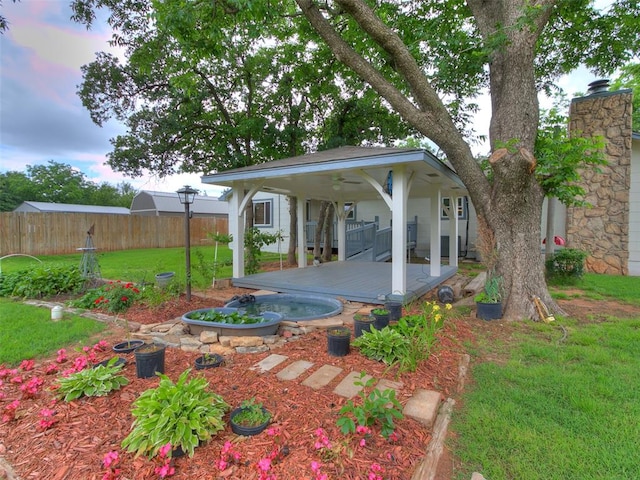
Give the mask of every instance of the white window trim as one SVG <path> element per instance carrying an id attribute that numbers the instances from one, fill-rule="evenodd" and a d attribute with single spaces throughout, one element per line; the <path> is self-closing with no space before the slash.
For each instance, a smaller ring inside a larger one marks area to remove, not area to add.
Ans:
<path id="1" fill-rule="evenodd" d="M 458 220 L 468 220 L 468 207 L 467 209 L 468 202 L 465 202 L 466 196 L 462 196 L 460 197 L 456 197 L 458 202 L 457 209 Z M 441 220 L 450 220 L 446 213 L 444 209 L 445 205 L 445 202 L 451 203 L 451 197 L 443 197 L 442 199 Z"/>
<path id="2" fill-rule="evenodd" d="M 253 199 L 254 219 L 254 226 L 261 228 L 269 228 L 273 227 L 273 218 L 274 214 L 273 210 L 274 206 L 274 201 L 272 197 L 268 199 Z M 255 216 L 256 203 L 270 204 L 269 213 L 269 223 L 259 224 L 255 222 L 256 214 Z"/>

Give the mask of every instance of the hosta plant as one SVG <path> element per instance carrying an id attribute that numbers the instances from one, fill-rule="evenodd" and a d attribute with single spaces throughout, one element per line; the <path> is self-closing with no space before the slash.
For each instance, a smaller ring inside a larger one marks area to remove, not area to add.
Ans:
<path id="1" fill-rule="evenodd" d="M 369 331 L 365 331 L 362 335 L 354 340 L 353 345 L 359 349 L 361 354 L 374 360 L 381 361 L 388 365 L 393 365 L 406 355 L 408 351 L 408 339 L 398 332 L 388 327 L 379 330 L 373 329 Z"/>
<path id="2" fill-rule="evenodd" d="M 186 369 L 175 383 L 165 375 L 158 374 L 161 378 L 158 387 L 144 391 L 133 404 L 132 414 L 135 418 L 131 431 L 122 443 L 122 447 L 138 456 L 143 454 L 153 458 L 165 444 L 170 443 L 174 449 L 180 448 L 191 457 L 195 448 L 200 442 L 208 440 L 214 434 L 224 429 L 225 425 L 223 417 L 229 406 L 219 395 L 207 391 L 208 383 L 204 378 L 198 377 L 188 380 L 190 369 Z"/>
<path id="3" fill-rule="evenodd" d="M 59 385 L 58 394 L 66 401 L 71 401 L 83 396 L 107 396 L 111 391 L 116 390 L 129 383 L 127 378 L 119 374 L 124 365 L 116 363 L 118 357 L 114 357 L 105 365 L 99 365 L 94 368 L 85 369 L 59 379 Z"/>

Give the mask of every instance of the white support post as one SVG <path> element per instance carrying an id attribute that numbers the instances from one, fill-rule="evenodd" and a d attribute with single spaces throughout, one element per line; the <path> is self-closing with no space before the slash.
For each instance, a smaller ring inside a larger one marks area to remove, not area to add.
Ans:
<path id="1" fill-rule="evenodd" d="M 430 213 L 430 276 L 441 276 L 441 219 L 442 197 L 439 185 L 436 190 L 432 192 L 430 199 L 431 204 Z"/>
<path id="2" fill-rule="evenodd" d="M 297 240 L 298 262 L 298 268 L 303 268 L 307 266 L 306 232 L 306 224 L 307 220 L 305 216 L 305 197 L 298 194 L 296 203 L 297 207 Z"/>
<path id="3" fill-rule="evenodd" d="M 450 237 L 449 246 L 449 265 L 452 266 L 457 267 L 459 254 L 458 247 L 459 223 L 458 222 L 458 203 L 459 197 L 451 194 L 451 203 L 449 211 L 449 239 Z"/>
<path id="4" fill-rule="evenodd" d="M 334 206 L 336 211 L 337 221 L 338 261 L 346 261 L 346 220 L 347 214 L 345 211 L 345 205 L 343 201 L 338 201 Z"/>
<path id="5" fill-rule="evenodd" d="M 233 238 L 232 246 L 233 274 L 233 278 L 240 278 L 244 277 L 244 241 L 245 219 L 244 212 L 240 210 L 244 202 L 244 183 L 233 184 L 232 196 L 229 203 L 229 230 Z"/>
<path id="6" fill-rule="evenodd" d="M 392 191 L 392 289 L 391 294 L 404 296 L 406 292 L 406 257 L 405 253 L 407 238 L 407 208 L 408 188 L 408 181 L 405 168 L 402 164 L 393 168 Z"/>

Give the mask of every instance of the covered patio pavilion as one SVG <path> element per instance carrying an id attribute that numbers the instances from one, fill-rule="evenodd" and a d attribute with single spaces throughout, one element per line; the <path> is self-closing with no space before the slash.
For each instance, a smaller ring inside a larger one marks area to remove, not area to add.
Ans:
<path id="1" fill-rule="evenodd" d="M 457 242 L 451 242 L 448 266 L 441 265 L 441 214 L 449 218 L 449 238 L 458 238 L 458 223 L 455 208 L 458 198 L 468 193 L 456 173 L 430 153 L 422 149 L 394 148 L 343 147 L 203 176 L 203 183 L 225 186 L 232 189 L 229 199 L 229 232 L 233 237 L 233 285 L 289 293 L 308 293 L 340 296 L 345 299 L 370 303 L 382 303 L 386 300 L 409 302 L 456 274 L 458 258 Z M 259 190 L 297 197 L 297 238 L 298 268 L 245 276 L 243 251 L 245 223 L 244 210 Z M 345 257 L 347 204 L 381 199 L 382 208 L 389 208 L 392 219 L 392 262 L 348 262 Z M 333 202 L 338 224 L 338 261 L 316 267 L 307 265 L 305 229 L 305 200 L 321 200 Z M 429 220 L 430 265 L 408 264 L 406 252 L 407 242 L 407 210 L 408 202 L 425 202 L 424 213 Z M 441 201 L 444 196 L 451 198 L 450 207 Z"/>

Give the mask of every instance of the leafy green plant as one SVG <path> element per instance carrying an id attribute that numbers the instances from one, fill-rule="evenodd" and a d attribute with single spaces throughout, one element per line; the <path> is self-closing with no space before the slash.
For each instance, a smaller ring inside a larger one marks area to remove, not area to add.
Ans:
<path id="1" fill-rule="evenodd" d="M 424 302 L 421 313 L 402 317 L 398 320 L 397 324 L 390 328 L 398 332 L 407 340 L 406 353 L 398 360 L 399 364 L 399 372 L 410 371 L 415 371 L 420 362 L 428 359 L 434 346 L 437 341 L 437 333 L 442 327 L 444 323 L 444 313 L 439 305 L 435 302 Z M 445 310 L 449 310 L 452 308 L 450 304 L 446 304 Z"/>
<path id="2" fill-rule="evenodd" d="M 373 329 L 365 332 L 353 341 L 353 346 L 359 348 L 361 353 L 365 356 L 372 359 L 383 362 L 388 365 L 393 365 L 406 355 L 408 351 L 408 339 L 404 337 L 401 333 L 389 327 L 386 327 L 380 330 Z"/>
<path id="3" fill-rule="evenodd" d="M 501 295 L 502 285 L 503 281 L 501 276 L 489 276 L 486 281 L 483 291 L 478 294 L 474 297 L 474 301 L 478 303 L 499 303 L 502 299 L 502 293 Z"/>
<path id="4" fill-rule="evenodd" d="M 258 272 L 260 267 L 260 261 L 262 253 L 260 249 L 264 246 L 273 244 L 282 239 L 282 236 L 280 232 L 272 233 L 262 232 L 258 227 L 252 227 L 245 232 L 245 270 L 246 274 L 254 274 Z"/>
<path id="5" fill-rule="evenodd" d="M 79 291 L 85 283 L 77 266 L 49 265 L 45 265 L 0 276 L 0 296 L 12 296 L 24 298 L 44 298 L 66 293 L 71 293 Z"/>
<path id="6" fill-rule="evenodd" d="M 375 315 L 381 315 L 379 316 L 387 315 L 391 312 L 388 309 L 384 308 L 374 308 L 371 313 Z"/>
<path id="7" fill-rule="evenodd" d="M 560 284 L 573 284 L 580 280 L 584 274 L 584 263 L 589 253 L 579 249 L 565 248 L 554 253 L 545 263 L 547 278 L 553 282 Z"/>
<path id="8" fill-rule="evenodd" d="M 99 365 L 93 368 L 85 369 L 58 380 L 59 384 L 58 395 L 68 402 L 84 396 L 105 396 L 114 390 L 118 390 L 123 386 L 128 384 L 129 380 L 118 373 L 123 369 L 123 364 L 116 364 L 118 358 L 114 357 L 105 365 Z"/>
<path id="9" fill-rule="evenodd" d="M 128 282 L 115 281 L 89 290 L 79 299 L 70 302 L 71 306 L 79 308 L 92 309 L 103 309 L 112 313 L 121 313 L 127 310 L 134 302 L 140 298 L 141 291 L 132 283 Z"/>
<path id="10" fill-rule="evenodd" d="M 270 420 L 271 414 L 265 410 L 262 403 L 259 402 L 255 403 L 255 397 L 244 401 L 240 404 L 240 412 L 234 415 L 232 421 L 238 425 L 248 427 L 261 425 Z"/>
<path id="11" fill-rule="evenodd" d="M 359 395 L 361 401 L 361 405 L 356 405 L 354 401 L 350 400 L 343 406 L 339 412 L 342 416 L 336 422 L 343 434 L 356 433 L 356 421 L 359 426 L 370 427 L 377 423 L 381 425 L 381 434 L 387 439 L 394 431 L 394 419 L 402 419 L 401 405 L 395 397 L 395 391 L 392 389 L 386 389 L 383 391 L 373 388 L 376 381 L 373 377 L 364 382 L 366 374 L 363 371 L 354 383 L 354 385 L 363 387 Z"/>
<path id="12" fill-rule="evenodd" d="M 140 395 L 133 405 L 132 414 L 135 418 L 132 426 L 132 430 L 122 443 L 122 447 L 138 455 L 145 454 L 151 458 L 155 456 L 163 445 L 170 443 L 174 449 L 179 447 L 191 457 L 195 448 L 200 442 L 210 439 L 212 435 L 224 429 L 223 417 L 229 406 L 220 395 L 206 391 L 208 383 L 203 377 L 197 377 L 187 381 L 190 369 L 186 369 L 179 377 L 176 383 L 163 374 L 158 374 L 161 379 L 157 388 L 147 390 Z"/>

